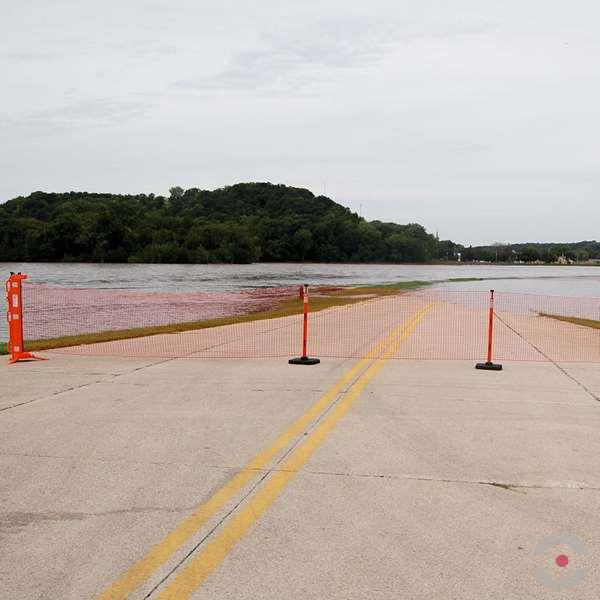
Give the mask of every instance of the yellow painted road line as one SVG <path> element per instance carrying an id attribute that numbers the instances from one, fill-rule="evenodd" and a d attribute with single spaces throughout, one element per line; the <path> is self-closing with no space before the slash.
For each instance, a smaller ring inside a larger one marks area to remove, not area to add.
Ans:
<path id="1" fill-rule="evenodd" d="M 258 471 L 265 469 L 275 456 L 285 448 L 327 409 L 330 405 L 372 361 L 382 353 L 405 329 L 410 327 L 431 304 L 427 306 L 394 330 L 360 359 L 300 417 L 271 444 L 254 457 L 243 469 L 239 471 L 212 496 L 200 505 L 147 553 L 142 559 L 135 563 L 104 591 L 96 600 L 124 600 L 170 559 L 172 555 L 194 536 L 207 521 L 253 479 Z"/>
<path id="2" fill-rule="evenodd" d="M 188 563 L 158 597 L 158 600 L 187 600 L 211 572 L 215 570 L 233 548 L 260 517 L 273 503 L 286 486 L 306 463 L 315 451 L 340 420 L 349 410 L 363 389 L 383 367 L 386 359 L 391 357 L 397 348 L 412 332 L 431 307 L 419 314 L 404 331 L 400 337 L 387 348 L 381 357 L 376 360 L 354 383 L 343 397 L 306 438 L 289 456 L 278 469 L 270 473 L 261 488 L 247 500 L 243 508 L 230 519 L 217 536 L 213 539 L 194 557 Z"/>

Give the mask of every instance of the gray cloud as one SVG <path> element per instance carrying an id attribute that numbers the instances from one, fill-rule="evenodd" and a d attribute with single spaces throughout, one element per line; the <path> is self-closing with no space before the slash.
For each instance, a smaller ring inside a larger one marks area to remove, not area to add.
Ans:
<path id="1" fill-rule="evenodd" d="M 262 33 L 256 49 L 236 53 L 225 68 L 216 74 L 183 79 L 176 82 L 175 87 L 191 90 L 211 92 L 216 89 L 243 90 L 295 91 L 326 83 L 346 75 L 344 71 L 366 68 L 381 61 L 398 45 L 413 43 L 420 40 L 448 39 L 491 32 L 494 28 L 489 22 L 481 21 L 459 23 L 448 29 L 438 27 L 429 30 L 413 24 L 382 24 L 371 20 L 343 18 L 335 21 L 321 21 L 310 29 L 286 34 Z"/>
<path id="2" fill-rule="evenodd" d="M 329 78 L 333 70 L 359 68 L 380 60 L 386 53 L 390 41 L 371 31 L 363 32 L 361 37 L 334 35 L 330 35 L 324 30 L 322 34 L 305 38 L 299 37 L 295 38 L 279 37 L 273 34 L 263 34 L 259 49 L 246 51 L 236 54 L 225 68 L 218 74 L 177 81 L 175 85 L 181 88 L 199 90 L 227 89 L 232 90 L 262 89 L 266 88 L 289 90 L 324 81 Z"/>
<path id="3" fill-rule="evenodd" d="M 122 125 L 145 114 L 150 108 L 151 104 L 143 101 L 119 101 L 105 98 L 101 99 L 98 98 L 66 104 L 49 109 L 37 111 L 25 114 L 17 118 L 10 117 L 0 120 L 0 127 L 8 131 L 27 133 L 29 135 L 44 135 L 53 134 L 59 131 L 76 127 L 92 128 Z"/>
<path id="4" fill-rule="evenodd" d="M 154 39 L 141 39 L 122 42 L 110 43 L 109 46 L 121 54 L 125 54 L 128 58 L 152 59 L 157 57 L 161 57 L 173 55 L 177 53 L 179 49 L 177 44 Z"/>
<path id="5" fill-rule="evenodd" d="M 41 188 L 165 193 L 171 185 L 213 187 L 249 180 L 288 183 L 323 191 L 371 219 L 421 222 L 442 236 L 464 242 L 598 238 L 600 184 L 597 163 L 600 153 L 600 4 L 591 0 L 580 0 L 576 6 L 542 0 L 500 2 L 413 0 L 322 0 L 201 3 L 190 0 L 109 0 L 101 5 L 70 0 L 14 2 L 2 15 L 0 122 L 0 201 Z"/>
<path id="6" fill-rule="evenodd" d="M 148 107 L 143 103 L 131 101 L 117 101 L 109 99 L 95 99 L 86 102 L 82 101 L 77 103 L 35 113 L 26 118 L 30 121 L 47 122 L 99 122 L 107 124 L 113 124 L 122 123 L 142 114 Z"/>
<path id="7" fill-rule="evenodd" d="M 4 53 L 0 53 L 0 61 L 30 62 L 31 61 L 45 61 L 52 60 L 56 57 L 48 53 L 48 54 L 40 52 L 6 52 Z"/>

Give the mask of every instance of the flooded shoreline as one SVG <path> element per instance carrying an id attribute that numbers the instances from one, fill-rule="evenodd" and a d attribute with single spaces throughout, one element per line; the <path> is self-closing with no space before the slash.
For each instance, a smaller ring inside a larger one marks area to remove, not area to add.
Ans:
<path id="1" fill-rule="evenodd" d="M 259 288 L 286 287 L 307 283 L 311 285 L 376 285 L 401 282 L 420 281 L 431 283 L 439 287 L 450 287 L 458 289 L 486 289 L 492 286 L 501 291 L 577 296 L 600 296 L 600 268 L 592 266 L 467 265 L 454 263 L 449 265 L 293 263 L 259 263 L 243 265 L 120 264 L 68 263 L 0 263 L 0 274 L 8 275 L 10 271 L 20 271 L 28 274 L 32 283 L 71 288 L 100 289 L 113 289 L 176 292 L 242 291 Z"/>

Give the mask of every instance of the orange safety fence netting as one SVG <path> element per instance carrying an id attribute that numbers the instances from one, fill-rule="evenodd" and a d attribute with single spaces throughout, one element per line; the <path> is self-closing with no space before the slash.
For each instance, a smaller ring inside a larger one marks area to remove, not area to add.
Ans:
<path id="1" fill-rule="evenodd" d="M 297 288 L 258 289 L 245 292 L 150 292 L 90 289 L 69 289 L 27 283 L 23 288 L 25 347 L 44 347 L 43 343 L 61 338 L 66 346 L 52 351 L 72 354 L 177 358 L 261 358 L 298 356 L 302 346 L 302 305 Z M 351 303 L 309 313 L 308 354 L 319 357 L 350 358 L 363 356 L 374 345 L 427 307 L 427 312 L 408 336 L 391 351 L 390 357 L 401 359 L 461 359 L 482 360 L 486 357 L 489 293 L 477 291 L 456 291 L 429 289 L 376 296 L 364 295 L 340 296 L 338 290 L 329 295 L 328 289 L 314 288 L 311 300 L 347 298 Z M 600 298 L 573 298 L 496 292 L 493 360 L 600 362 Z M 202 321 L 232 317 L 248 319 L 248 315 L 262 311 L 274 311 L 271 318 L 200 328 Z M 570 322 L 553 317 L 587 321 Z M 130 335 L 136 336 L 128 339 L 111 339 Z"/>

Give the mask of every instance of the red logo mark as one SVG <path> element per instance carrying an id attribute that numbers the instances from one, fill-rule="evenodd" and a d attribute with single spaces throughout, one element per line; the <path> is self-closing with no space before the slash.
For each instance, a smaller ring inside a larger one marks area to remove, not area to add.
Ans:
<path id="1" fill-rule="evenodd" d="M 555 561 L 557 566 L 561 568 L 567 567 L 568 563 L 569 565 L 569 559 L 567 555 L 561 554 L 556 557 Z"/>

